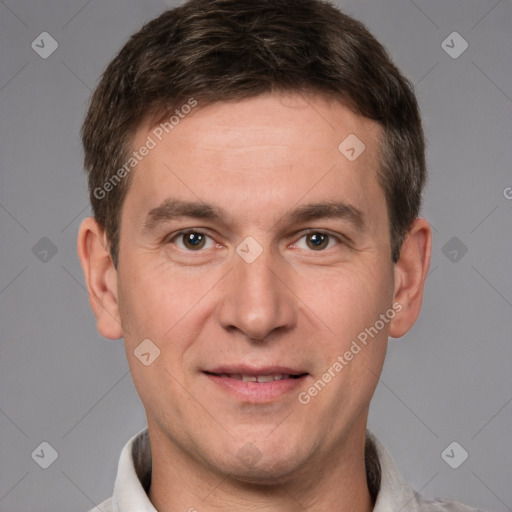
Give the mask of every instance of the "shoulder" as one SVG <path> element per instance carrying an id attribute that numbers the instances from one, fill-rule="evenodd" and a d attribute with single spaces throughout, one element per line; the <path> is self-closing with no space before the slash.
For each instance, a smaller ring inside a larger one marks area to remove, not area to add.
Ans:
<path id="1" fill-rule="evenodd" d="M 438 498 L 429 499 L 416 492 L 416 498 L 419 512 L 486 512 L 486 511 L 468 506 L 456 501 L 446 499 Z"/>
<path id="2" fill-rule="evenodd" d="M 113 500 L 112 496 L 88 511 L 89 512 L 117 512 L 117 508 L 114 508 Z"/>
<path id="3" fill-rule="evenodd" d="M 365 449 L 365 461 L 367 469 L 367 478 L 369 482 L 377 481 L 378 493 L 374 512 L 387 512 L 391 510 L 399 510 L 410 512 L 487 512 L 450 499 L 436 498 L 427 498 L 403 480 L 391 455 L 385 445 L 367 428 L 367 443 Z"/>

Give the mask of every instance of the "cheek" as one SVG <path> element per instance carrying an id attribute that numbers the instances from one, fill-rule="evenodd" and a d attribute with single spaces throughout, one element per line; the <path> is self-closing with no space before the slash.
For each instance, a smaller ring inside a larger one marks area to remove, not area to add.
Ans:
<path id="1" fill-rule="evenodd" d="M 142 398 L 150 403 L 158 396 L 166 395 L 168 400 L 178 397 L 183 391 L 179 383 L 183 385 L 189 376 L 184 371 L 195 358 L 200 347 L 197 343 L 211 310 L 211 305 L 208 301 L 208 292 L 218 280 L 211 275 L 197 276 L 183 271 L 177 272 L 165 265 L 149 262 L 125 267 L 126 272 L 120 274 L 119 301 L 119 308 L 125 336 L 125 349 L 135 385 Z M 158 356 L 150 366 L 145 366 L 136 358 L 134 352 L 145 339 L 151 340 L 159 350 Z"/>
<path id="2" fill-rule="evenodd" d="M 324 344 L 317 345 L 323 352 L 315 377 L 325 382 L 329 381 L 315 405 L 318 409 L 318 414 L 327 414 L 332 422 L 332 417 L 336 416 L 339 425 L 348 420 L 351 414 L 362 413 L 368 405 L 377 384 L 386 353 L 389 324 L 379 319 L 391 308 L 392 296 L 392 282 L 386 273 L 365 269 L 365 271 L 343 271 L 322 286 L 323 290 L 317 292 L 316 297 L 310 297 L 311 302 L 316 299 L 322 320 L 329 328 Z M 336 375 L 333 379 L 332 372 Z"/>
<path id="3" fill-rule="evenodd" d="M 305 304 L 317 317 L 316 323 L 326 332 L 331 334 L 337 349 L 351 343 L 360 332 L 374 324 L 381 314 L 385 312 L 391 305 L 393 289 L 391 276 L 389 270 L 380 268 L 376 266 L 358 266 L 348 267 L 332 272 L 322 277 L 317 276 L 313 279 L 304 278 L 301 283 L 298 294 Z"/>
<path id="4" fill-rule="evenodd" d="M 190 275 L 185 272 L 177 272 L 165 267 L 165 263 L 156 264 L 148 259 L 140 258 L 140 262 L 127 260 L 124 268 L 119 277 L 119 307 L 122 321 L 128 333 L 128 338 L 139 337 L 153 337 L 164 342 L 183 318 L 187 316 L 196 306 L 208 289 L 208 283 L 194 275 Z"/>

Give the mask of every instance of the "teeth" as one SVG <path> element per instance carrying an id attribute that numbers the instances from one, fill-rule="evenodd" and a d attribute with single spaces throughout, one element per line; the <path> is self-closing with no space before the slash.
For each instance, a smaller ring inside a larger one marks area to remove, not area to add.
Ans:
<path id="1" fill-rule="evenodd" d="M 230 374 L 221 374 L 224 376 L 245 382 L 255 382 L 264 383 L 268 382 L 277 381 L 284 379 L 290 378 L 290 375 L 284 374 L 260 375 L 256 376 L 252 375 Z"/>
<path id="2" fill-rule="evenodd" d="M 266 382 L 272 382 L 274 379 L 272 375 L 264 375 L 260 376 L 257 376 L 257 380 L 259 383 Z"/>

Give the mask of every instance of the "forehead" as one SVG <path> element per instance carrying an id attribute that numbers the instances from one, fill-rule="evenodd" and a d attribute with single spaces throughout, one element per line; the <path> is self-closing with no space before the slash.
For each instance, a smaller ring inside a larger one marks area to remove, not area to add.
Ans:
<path id="1" fill-rule="evenodd" d="M 175 115 L 172 123 L 153 126 L 146 122 L 139 127 L 133 141 L 134 150 L 143 146 L 150 140 L 153 147 L 135 168 L 126 202 L 141 213 L 149 210 L 170 195 L 217 205 L 223 209 L 236 210 L 238 217 L 255 222 L 254 213 L 272 210 L 276 213 L 298 203 L 342 199 L 346 202 L 355 203 L 363 211 L 385 207 L 383 192 L 377 184 L 378 152 L 381 130 L 378 124 L 353 112 L 345 106 L 318 96 L 307 97 L 296 94 L 272 94 L 235 102 L 223 102 L 204 107 L 198 106 L 187 114 Z"/>

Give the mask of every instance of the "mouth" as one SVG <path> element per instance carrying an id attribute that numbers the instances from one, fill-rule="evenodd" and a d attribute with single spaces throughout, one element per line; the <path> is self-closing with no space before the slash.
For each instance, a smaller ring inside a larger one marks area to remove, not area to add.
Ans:
<path id="1" fill-rule="evenodd" d="M 238 380 L 244 382 L 252 382 L 265 383 L 283 380 L 284 379 L 297 379 L 302 377 L 306 375 L 305 373 L 301 374 L 283 374 L 279 373 L 261 374 L 240 374 L 234 373 L 230 374 L 226 373 L 221 373 L 219 374 L 205 371 L 205 374 L 211 375 L 223 378 L 228 378 Z"/>
<path id="2" fill-rule="evenodd" d="M 202 373 L 208 377 L 209 381 L 226 392 L 239 401 L 254 403 L 269 403 L 285 396 L 298 388 L 309 374 L 305 372 L 292 368 L 282 367 L 265 367 L 259 368 L 237 367 L 224 367 L 205 371 Z"/>

